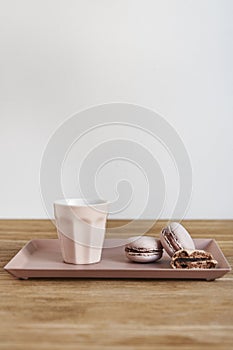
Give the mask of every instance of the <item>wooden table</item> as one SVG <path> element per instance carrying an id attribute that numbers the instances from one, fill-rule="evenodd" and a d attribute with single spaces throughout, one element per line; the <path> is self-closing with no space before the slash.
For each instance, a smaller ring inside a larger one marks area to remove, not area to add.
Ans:
<path id="1" fill-rule="evenodd" d="M 60 349 L 128 349 L 233 349 L 233 274 L 229 273 L 222 278 L 213 282 L 180 280 L 109 280 L 41 279 L 17 280 L 1 268 L 0 273 L 0 349 L 49 349 L 53 350 Z M 0 262 L 2 268 L 28 240 L 35 238 L 56 238 L 56 233 L 54 227 L 48 220 L 0 220 Z M 233 262 L 233 220 L 231 221 L 183 221 L 184 226 L 191 232 L 193 238 L 215 238 L 232 266 Z M 160 221 L 147 233 L 157 236 L 165 222 Z M 119 225 L 119 221 L 110 221 L 107 226 L 112 227 Z M 134 225 L 144 225 L 141 220 Z"/>

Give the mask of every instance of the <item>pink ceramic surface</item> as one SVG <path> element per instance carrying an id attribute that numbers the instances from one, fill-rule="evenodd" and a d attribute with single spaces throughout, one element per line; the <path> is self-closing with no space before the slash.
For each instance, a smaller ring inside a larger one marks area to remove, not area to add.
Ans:
<path id="1" fill-rule="evenodd" d="M 5 267 L 8 272 L 18 278 L 43 277 L 48 277 L 52 278 L 59 277 L 88 278 L 152 278 L 181 279 L 201 279 L 212 280 L 222 276 L 232 269 L 229 265 L 217 243 L 211 239 L 198 239 L 194 240 L 197 249 L 203 249 L 209 251 L 218 262 L 218 268 L 206 270 L 205 269 L 195 270 L 171 269 L 170 265 L 170 258 L 165 252 L 161 260 L 152 263 L 142 264 L 131 262 L 125 257 L 124 247 L 127 241 L 124 239 L 106 239 L 104 243 L 104 248 L 102 254 L 102 259 L 99 263 L 87 265 L 80 265 L 64 264 L 58 240 L 54 239 L 36 239 L 27 243 L 18 253 Z M 113 248 L 107 248 L 113 246 L 117 246 Z"/>
<path id="2" fill-rule="evenodd" d="M 62 255 L 65 262 L 75 264 L 88 264 L 95 263 L 100 261 L 105 234 L 106 221 L 108 205 L 106 201 L 88 201 L 88 203 L 81 199 L 67 199 L 63 200 L 59 200 L 54 203 L 54 210 L 57 229 L 59 240 L 60 242 Z"/>

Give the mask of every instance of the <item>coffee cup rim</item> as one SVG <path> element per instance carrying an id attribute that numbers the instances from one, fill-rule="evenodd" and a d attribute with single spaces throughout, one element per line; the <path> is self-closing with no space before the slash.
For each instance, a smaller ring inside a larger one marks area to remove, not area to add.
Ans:
<path id="1" fill-rule="evenodd" d="M 65 198 L 63 199 L 59 199 L 54 201 L 54 205 L 57 205 L 71 207 L 81 207 L 96 206 L 94 207 L 101 205 L 109 204 L 108 200 L 100 199 L 74 198 Z"/>

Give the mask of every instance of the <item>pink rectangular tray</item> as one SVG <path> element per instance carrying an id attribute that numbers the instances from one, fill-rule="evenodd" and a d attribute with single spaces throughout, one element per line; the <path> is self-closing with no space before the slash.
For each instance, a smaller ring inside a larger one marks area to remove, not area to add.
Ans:
<path id="1" fill-rule="evenodd" d="M 56 278 L 60 277 L 67 278 L 149 278 L 153 279 L 157 278 L 166 279 L 200 279 L 213 280 L 221 277 L 231 270 L 229 265 L 221 250 L 215 240 L 209 239 L 198 239 L 194 240 L 197 249 L 203 249 L 211 252 L 214 257 L 218 262 L 218 267 L 214 269 L 202 269 L 194 270 L 172 269 L 169 264 L 170 259 L 165 252 L 161 260 L 156 263 L 151 263 L 143 264 L 130 262 L 125 256 L 124 247 L 126 240 L 122 239 L 106 239 L 102 255 L 102 259 L 99 263 L 87 265 L 77 265 L 67 264 L 63 262 L 58 239 L 35 239 L 28 242 L 12 259 L 4 268 L 14 276 L 21 279 L 36 278 Z M 112 249 L 107 247 L 117 246 Z"/>

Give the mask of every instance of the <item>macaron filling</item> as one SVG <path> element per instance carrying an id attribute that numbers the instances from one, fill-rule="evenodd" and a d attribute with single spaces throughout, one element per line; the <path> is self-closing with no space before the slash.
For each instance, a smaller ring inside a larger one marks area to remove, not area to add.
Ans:
<path id="1" fill-rule="evenodd" d="M 162 249 L 158 250 L 160 249 L 153 249 L 137 248 L 132 248 L 126 247 L 125 250 L 127 252 L 141 254 L 145 253 L 149 253 L 154 254 L 162 251 Z"/>
<path id="2" fill-rule="evenodd" d="M 182 247 L 177 238 L 175 234 L 171 229 L 169 225 L 168 227 L 163 230 L 162 233 L 163 236 L 165 240 L 174 253 L 177 251 L 182 249 Z"/>
<path id="3" fill-rule="evenodd" d="M 207 259 L 205 258 L 194 258 L 188 257 L 186 258 L 178 258 L 175 260 L 179 263 L 186 262 L 196 262 L 203 261 L 207 261 Z"/>

